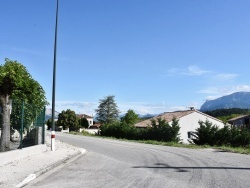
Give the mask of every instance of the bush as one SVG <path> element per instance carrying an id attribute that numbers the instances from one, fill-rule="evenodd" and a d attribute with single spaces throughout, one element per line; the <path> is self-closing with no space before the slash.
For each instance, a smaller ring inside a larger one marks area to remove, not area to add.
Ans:
<path id="1" fill-rule="evenodd" d="M 201 121 L 199 121 L 199 123 L 200 127 L 196 129 L 196 138 L 192 139 L 195 144 L 200 145 L 206 145 L 206 144 L 211 146 L 215 145 L 217 140 L 216 139 L 216 134 L 218 130 L 218 127 L 214 125 L 212 125 L 212 123 L 207 120 L 205 122 Z"/>
<path id="2" fill-rule="evenodd" d="M 143 129 L 139 129 L 133 126 L 129 125 L 125 122 L 118 122 L 111 124 L 106 124 L 101 127 L 101 135 L 104 136 L 108 136 L 118 138 L 123 138 L 137 140 L 152 140 L 170 142 L 180 142 L 179 133 L 180 128 L 178 124 L 178 120 L 174 119 L 173 120 L 171 126 L 163 119 L 157 119 L 157 122 L 156 120 L 152 120 L 151 125 L 152 123 L 152 127 L 150 127 Z"/>
<path id="3" fill-rule="evenodd" d="M 192 139 L 193 142 L 198 145 L 222 146 L 243 147 L 248 147 L 250 143 L 250 134 L 248 129 L 244 128 L 242 129 L 235 127 L 224 126 L 223 128 L 219 129 L 216 125 L 212 125 L 212 123 L 207 120 L 205 122 L 201 121 L 199 122 L 200 126 L 200 127 L 196 129 L 195 138 Z"/>

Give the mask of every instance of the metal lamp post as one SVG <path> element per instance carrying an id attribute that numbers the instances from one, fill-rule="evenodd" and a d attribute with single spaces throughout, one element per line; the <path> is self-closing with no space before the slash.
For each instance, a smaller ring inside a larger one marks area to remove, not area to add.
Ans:
<path id="1" fill-rule="evenodd" d="M 57 31 L 58 15 L 58 0 L 57 0 L 56 13 L 56 18 L 55 33 L 54 50 L 54 55 L 53 72 L 53 78 L 52 95 L 52 124 L 51 141 L 51 150 L 54 151 L 55 151 L 55 93 L 56 77 L 56 60 L 57 44 Z"/>

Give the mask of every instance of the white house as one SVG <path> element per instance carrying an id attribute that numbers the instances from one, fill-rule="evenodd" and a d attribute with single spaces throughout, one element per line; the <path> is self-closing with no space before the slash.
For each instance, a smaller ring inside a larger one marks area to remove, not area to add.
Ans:
<path id="1" fill-rule="evenodd" d="M 91 126 L 93 126 L 93 117 L 85 114 L 79 114 L 78 116 L 81 118 L 86 118 L 89 124 L 89 128 Z"/>
<path id="2" fill-rule="evenodd" d="M 188 138 L 189 140 L 191 135 L 190 133 L 195 131 L 199 126 L 200 128 L 199 121 L 203 121 L 205 122 L 207 120 L 213 124 L 213 125 L 217 125 L 219 128 L 223 128 L 225 124 L 220 120 L 208 115 L 201 112 L 192 108 L 190 109 L 192 110 L 180 111 L 170 112 L 166 112 L 164 113 L 147 120 L 145 120 L 134 125 L 139 128 L 143 128 L 147 127 L 151 125 L 151 120 L 153 119 L 157 120 L 157 118 L 161 118 L 164 119 L 171 125 L 173 118 L 175 118 L 179 120 L 180 132 L 180 138 L 183 143 L 189 143 Z"/>

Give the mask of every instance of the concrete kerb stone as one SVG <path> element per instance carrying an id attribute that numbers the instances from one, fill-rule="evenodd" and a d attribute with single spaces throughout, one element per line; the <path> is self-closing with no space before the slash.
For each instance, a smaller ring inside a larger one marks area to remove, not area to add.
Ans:
<path id="1" fill-rule="evenodd" d="M 45 168 L 35 172 L 34 174 L 36 174 L 36 178 L 37 177 L 51 170 L 61 166 L 62 164 L 66 164 L 68 162 L 72 161 L 76 159 L 85 153 L 87 151 L 84 149 L 79 150 L 77 153 L 76 153 L 67 157 L 64 159 L 57 161 L 59 162 L 54 163 L 49 166 L 45 167 Z"/>
<path id="2" fill-rule="evenodd" d="M 51 140 L 49 134 L 46 138 L 46 144 L 42 145 L 33 146 L 28 148 L 24 148 L 20 150 L 13 151 L 2 153 L 0 155 L 1 162 L 0 169 L 1 167 L 0 174 L 0 186 L 9 187 L 21 187 L 25 186 L 33 180 L 40 176 L 41 179 L 48 174 L 53 172 L 76 159 L 86 152 L 86 150 L 74 146 L 66 143 L 56 139 L 56 150 L 51 152 Z"/>
<path id="3" fill-rule="evenodd" d="M 19 188 L 24 186 L 26 185 L 40 176 L 41 176 L 47 172 L 51 170 L 55 170 L 60 169 L 64 165 L 73 161 L 78 158 L 82 155 L 86 153 L 86 150 L 84 149 L 79 148 L 79 151 L 74 154 L 69 156 L 50 165 L 42 169 L 31 174 L 16 186 L 17 187 Z"/>

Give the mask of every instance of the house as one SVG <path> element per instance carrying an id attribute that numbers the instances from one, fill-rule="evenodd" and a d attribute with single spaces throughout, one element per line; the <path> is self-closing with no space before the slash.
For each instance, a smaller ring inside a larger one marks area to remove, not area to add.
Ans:
<path id="1" fill-rule="evenodd" d="M 233 126 L 240 127 L 238 128 L 245 126 L 249 128 L 250 128 L 250 115 L 242 115 L 237 117 L 227 120 L 229 121 L 227 122 Z"/>
<path id="2" fill-rule="evenodd" d="M 164 113 L 149 119 L 143 121 L 136 124 L 134 125 L 138 128 L 145 128 L 151 125 L 151 120 L 153 119 L 158 120 L 156 119 L 160 118 L 164 119 L 171 125 L 173 118 L 175 118 L 179 120 L 180 132 L 180 138 L 183 143 L 189 143 L 188 140 L 191 139 L 192 135 L 191 133 L 196 131 L 196 130 L 199 126 L 200 128 L 199 121 L 203 121 L 205 122 L 207 120 L 213 124 L 213 125 L 217 125 L 219 128 L 223 128 L 225 124 L 220 120 L 194 109 L 194 108 L 190 108 L 192 109 L 184 111 L 166 112 Z"/>
<path id="3" fill-rule="evenodd" d="M 93 122 L 93 117 L 85 114 L 79 114 L 78 116 L 79 118 L 83 118 L 87 119 L 88 123 L 89 123 L 89 127 L 93 126 L 94 120 Z"/>

